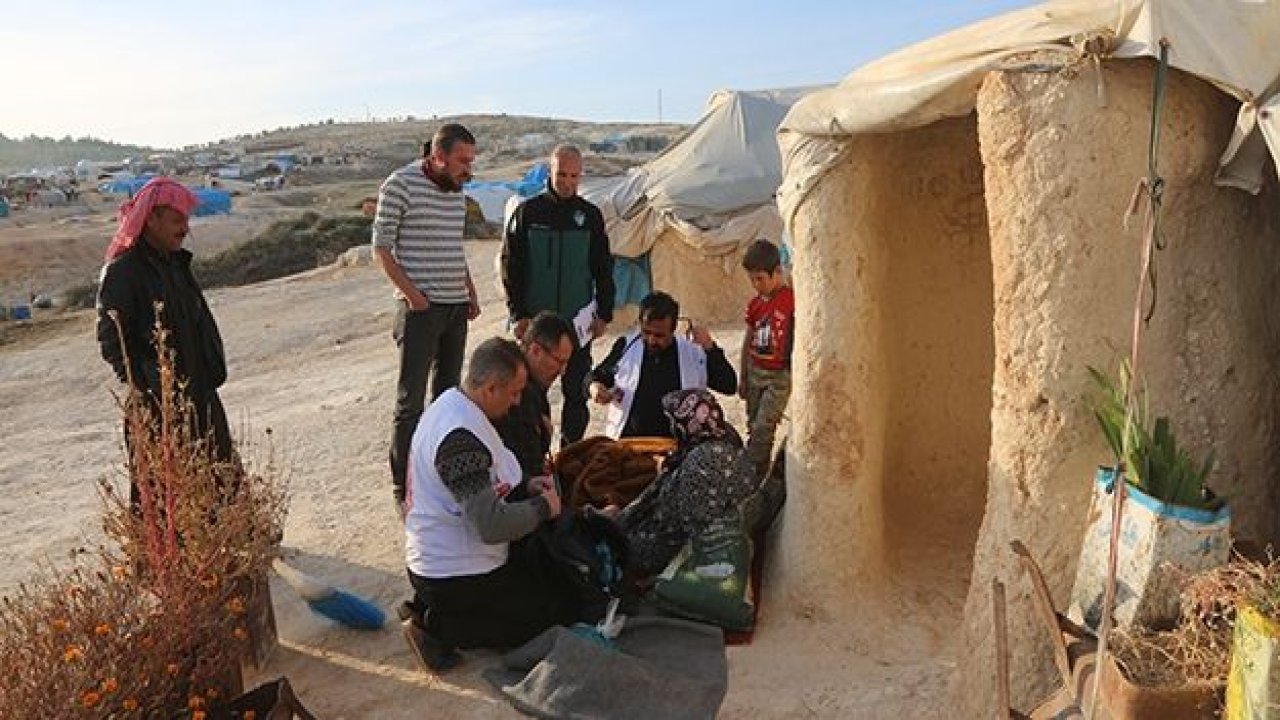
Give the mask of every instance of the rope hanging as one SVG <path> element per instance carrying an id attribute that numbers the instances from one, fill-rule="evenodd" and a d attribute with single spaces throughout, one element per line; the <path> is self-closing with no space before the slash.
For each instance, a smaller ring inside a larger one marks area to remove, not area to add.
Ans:
<path id="1" fill-rule="evenodd" d="M 1108 638 L 1112 628 L 1115 600 L 1119 542 L 1127 484 L 1124 460 L 1128 455 L 1140 367 L 1142 330 L 1150 321 L 1156 308 L 1157 278 L 1153 256 L 1156 249 L 1164 249 L 1165 243 L 1161 237 L 1159 224 L 1164 182 L 1158 173 L 1157 162 L 1162 111 L 1164 102 L 1170 43 L 1165 37 L 1159 43 L 1160 53 L 1154 81 L 1151 123 L 1148 148 L 1148 174 L 1137 185 L 1125 219 L 1126 228 L 1144 193 L 1147 200 L 1144 216 L 1141 269 L 1134 305 L 1129 365 L 1130 378 L 1125 391 L 1125 420 L 1122 435 L 1123 451 L 1119 460 L 1113 492 L 1112 522 L 1109 543 L 1107 575 L 1098 634 L 1098 648 L 1095 667 L 1101 671 L 1108 649 Z M 1087 717 L 1094 719 L 1099 703 L 1101 681 L 1095 680 Z M 1143 312 L 1144 282 L 1149 283 L 1152 297 L 1147 312 Z"/>

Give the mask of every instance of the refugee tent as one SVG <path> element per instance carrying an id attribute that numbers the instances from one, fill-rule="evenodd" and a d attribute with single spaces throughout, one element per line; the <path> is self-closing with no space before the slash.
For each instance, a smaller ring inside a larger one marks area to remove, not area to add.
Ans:
<path id="1" fill-rule="evenodd" d="M 219 214 L 229 214 L 231 210 L 231 195 L 228 191 L 216 188 L 192 187 L 192 191 L 197 197 L 198 203 L 192 214 L 197 217 Z"/>
<path id="2" fill-rule="evenodd" d="M 790 106 L 811 88 L 758 91 L 721 91 L 712 95 L 701 118 L 690 130 L 651 161 L 607 185 L 584 191 L 584 197 L 598 205 L 604 214 L 614 255 L 621 258 L 649 258 L 653 288 L 670 292 L 681 304 L 683 314 L 704 321 L 724 321 L 739 318 L 752 291 L 740 266 L 742 252 L 752 241 L 763 238 L 779 244 L 782 239 L 782 223 L 774 200 L 782 175 L 775 132 Z M 620 301 L 633 301 L 637 298 L 620 297 Z"/>
<path id="3" fill-rule="evenodd" d="M 1139 180 L 1155 169 L 1162 179 L 1161 230 L 1165 249 L 1156 253 L 1154 316 L 1143 328 L 1142 365 L 1152 403 L 1180 429 L 1182 443 L 1220 458 L 1209 484 L 1232 500 L 1236 532 L 1264 543 L 1280 539 L 1277 496 L 1280 339 L 1273 320 L 1280 311 L 1280 204 L 1275 171 L 1280 133 L 1280 3 L 1210 0 L 1058 0 L 988 20 L 892 54 L 856 70 L 834 88 L 810 95 L 793 106 L 778 131 L 784 167 L 780 206 L 793 243 L 798 310 L 787 466 L 790 495 L 770 592 L 820 608 L 831 629 L 886 626 L 874 616 L 906 597 L 930 597 L 923 609 L 964 627 L 954 644 L 976 660 L 958 664 L 956 717 L 979 717 L 994 708 L 990 586 L 994 577 L 1010 586 L 1009 628 L 1015 705 L 1025 707 L 1049 686 L 1048 644 L 1031 612 L 1009 542 L 1021 538 L 1040 561 L 1060 607 L 1075 573 L 1095 466 L 1111 459 L 1084 399 L 1090 388 L 1087 366 L 1111 369 L 1128 349 L 1140 271 L 1141 233 L 1121 224 Z M 1169 72 L 1157 87 L 1161 42 L 1167 42 Z"/>
<path id="4" fill-rule="evenodd" d="M 549 164 L 544 160 L 533 165 L 519 181 L 469 181 L 464 186 L 464 193 L 478 203 L 487 222 L 496 223 L 505 223 L 505 208 L 511 198 L 524 199 L 540 193 L 545 187 L 549 174 Z"/>
<path id="5" fill-rule="evenodd" d="M 192 214 L 197 217 L 218 214 L 227 214 L 231 212 L 231 195 L 227 190 L 200 186 L 187 186 L 197 196 L 198 204 Z M 135 177 L 120 177 L 104 182 L 99 188 L 101 193 L 132 198 L 154 175 L 144 175 Z"/>
<path id="6" fill-rule="evenodd" d="M 105 181 L 99 185 L 99 191 L 104 194 L 127 197 L 131 197 L 155 176 L 151 174 L 147 174 L 135 176 L 127 173 L 120 173 L 111 179 Z"/>

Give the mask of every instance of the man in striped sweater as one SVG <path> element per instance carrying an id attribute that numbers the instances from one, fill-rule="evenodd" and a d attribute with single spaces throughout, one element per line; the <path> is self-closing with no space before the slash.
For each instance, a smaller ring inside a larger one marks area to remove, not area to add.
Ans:
<path id="1" fill-rule="evenodd" d="M 397 310 L 392 333 L 400 353 L 396 406 L 389 457 L 395 500 L 403 518 L 408 458 L 412 436 L 424 408 L 427 379 L 430 374 L 433 399 L 459 383 L 465 350 L 468 323 L 480 314 L 477 294 L 468 269 L 463 244 L 466 205 L 461 186 L 469 179 L 476 152 L 475 137 L 461 124 L 443 125 L 424 149 L 424 158 L 392 172 L 380 188 L 371 241 L 378 262 L 395 288 Z"/>

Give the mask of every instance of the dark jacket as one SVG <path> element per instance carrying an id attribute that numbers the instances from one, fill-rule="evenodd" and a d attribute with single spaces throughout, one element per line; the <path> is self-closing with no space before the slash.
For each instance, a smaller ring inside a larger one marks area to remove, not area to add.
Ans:
<path id="1" fill-rule="evenodd" d="M 598 317 L 608 322 L 612 320 L 614 299 L 613 261 L 602 215 L 597 207 L 581 197 L 561 198 L 549 187 L 546 191 L 520 204 L 508 223 L 502 253 L 502 277 L 507 296 L 509 316 L 514 320 L 532 317 L 540 311 L 549 310 L 569 320 L 592 300 L 596 300 Z"/>
<path id="2" fill-rule="evenodd" d="M 543 476 L 547 457 L 551 446 L 551 437 L 544 419 L 549 419 L 551 412 L 546 390 L 534 378 L 529 378 L 522 392 L 520 403 L 510 409 L 505 417 L 493 423 L 505 446 L 515 454 L 525 475 L 530 477 Z"/>
<path id="3" fill-rule="evenodd" d="M 197 399 L 219 388 L 226 380 L 226 366 L 223 345 L 217 325 L 190 267 L 192 256 L 185 248 L 166 255 L 139 238 L 135 245 L 104 267 L 98 297 L 97 337 L 102 356 L 111 366 L 121 381 L 127 381 L 126 360 L 136 388 L 159 395 L 159 376 L 156 350 L 153 343 L 155 320 L 155 302 L 163 303 L 163 323 L 168 331 L 167 346 L 174 351 L 176 373 L 188 382 L 188 393 Z M 119 319 L 124 342 L 122 347 L 119 333 L 107 311 L 115 311 Z"/>

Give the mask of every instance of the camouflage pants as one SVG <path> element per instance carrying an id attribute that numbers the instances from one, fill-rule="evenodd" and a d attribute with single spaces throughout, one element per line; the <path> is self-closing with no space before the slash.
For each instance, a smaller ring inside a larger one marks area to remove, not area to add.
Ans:
<path id="1" fill-rule="evenodd" d="M 777 426 L 781 420 L 789 398 L 791 387 L 790 369 L 768 370 L 750 364 L 746 370 L 747 380 L 746 402 L 747 406 L 748 433 L 746 453 L 756 470 L 758 476 L 767 471 L 771 455 Z"/>

